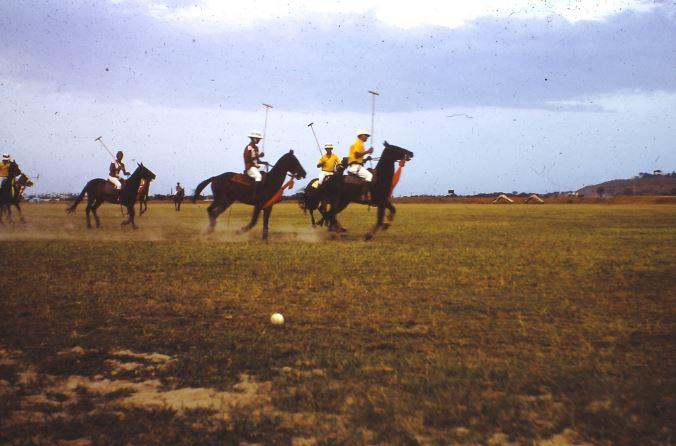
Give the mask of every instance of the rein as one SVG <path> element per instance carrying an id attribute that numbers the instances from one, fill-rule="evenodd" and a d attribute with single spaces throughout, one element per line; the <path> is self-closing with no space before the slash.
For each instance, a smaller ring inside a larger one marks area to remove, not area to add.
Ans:
<path id="1" fill-rule="evenodd" d="M 284 190 L 286 189 L 290 189 L 294 187 L 294 179 L 292 175 L 291 178 L 264 204 L 263 209 L 266 209 L 270 207 L 280 201 Z"/>

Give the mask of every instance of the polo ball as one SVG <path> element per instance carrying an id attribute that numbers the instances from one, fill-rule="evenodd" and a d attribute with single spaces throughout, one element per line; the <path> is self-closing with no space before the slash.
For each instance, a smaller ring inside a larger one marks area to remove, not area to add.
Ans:
<path id="1" fill-rule="evenodd" d="M 284 317 L 282 314 L 278 313 L 273 313 L 270 318 L 270 322 L 274 325 L 280 325 L 284 324 Z"/>

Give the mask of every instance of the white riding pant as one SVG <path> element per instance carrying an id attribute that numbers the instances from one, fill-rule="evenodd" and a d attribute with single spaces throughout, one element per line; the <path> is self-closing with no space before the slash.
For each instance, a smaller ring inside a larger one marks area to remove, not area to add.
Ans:
<path id="1" fill-rule="evenodd" d="M 253 166 L 247 170 L 246 173 L 249 177 L 253 178 L 255 182 L 259 182 L 262 180 L 262 176 L 258 167 L 254 166 Z"/>
<path id="2" fill-rule="evenodd" d="M 119 190 L 120 190 L 122 186 L 120 180 L 116 177 L 109 176 L 108 179 L 108 181 L 112 183 L 118 191 Z"/>
<path id="3" fill-rule="evenodd" d="M 367 170 L 367 168 L 360 164 L 351 164 L 348 168 L 348 172 L 354 174 L 363 179 L 367 182 L 372 182 L 373 176 L 371 172 Z"/>
<path id="4" fill-rule="evenodd" d="M 334 173 L 332 172 L 320 171 L 319 175 L 318 176 L 318 185 L 321 185 L 326 178 L 333 176 Z"/>

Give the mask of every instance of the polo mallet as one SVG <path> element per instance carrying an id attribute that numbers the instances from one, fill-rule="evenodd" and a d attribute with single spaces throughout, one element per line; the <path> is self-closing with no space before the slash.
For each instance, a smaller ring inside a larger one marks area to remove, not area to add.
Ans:
<path id="1" fill-rule="evenodd" d="M 321 147 L 316 134 L 313 127 L 314 122 L 310 122 L 312 123 L 308 124 L 308 127 L 310 127 L 317 145 L 319 152 L 320 150 L 320 155 L 323 156 L 324 154 L 321 149 Z"/>
<path id="2" fill-rule="evenodd" d="M 108 153 L 114 161 L 116 158 L 105 144 L 102 140 L 102 136 L 98 136 L 100 137 L 95 138 L 95 141 L 98 141 Z"/>
<path id="3" fill-rule="evenodd" d="M 372 100 L 372 104 L 371 125 L 371 134 L 370 136 L 372 140 L 372 142 L 375 141 L 374 134 L 374 126 L 375 108 L 375 104 L 376 96 L 379 96 L 379 93 L 374 91 L 369 90 L 368 93 L 371 94 Z M 369 160 L 369 163 L 372 168 L 372 161 Z"/>
<path id="4" fill-rule="evenodd" d="M 269 104 L 263 103 L 262 105 L 264 106 L 266 111 L 263 132 L 263 139 L 261 147 L 261 151 L 265 154 L 265 142 L 268 137 L 266 133 L 267 124 L 268 120 L 268 112 L 270 108 L 273 108 L 273 106 Z"/>

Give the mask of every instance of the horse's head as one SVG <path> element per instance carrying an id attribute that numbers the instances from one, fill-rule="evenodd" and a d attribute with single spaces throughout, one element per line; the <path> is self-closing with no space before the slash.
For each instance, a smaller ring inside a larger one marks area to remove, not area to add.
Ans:
<path id="1" fill-rule="evenodd" d="M 141 178 L 150 181 L 154 180 L 156 177 L 156 175 L 141 163 L 140 164 L 139 162 L 137 170 L 133 173 L 139 172 Z"/>
<path id="2" fill-rule="evenodd" d="M 294 154 L 293 150 L 291 150 L 286 154 L 284 156 L 286 164 L 286 168 L 287 172 L 291 173 L 296 179 L 302 179 L 306 177 L 306 172 Z"/>
<path id="3" fill-rule="evenodd" d="M 15 184 L 16 184 L 23 187 L 31 187 L 35 184 L 34 183 L 26 174 L 23 173 L 17 177 Z"/>
<path id="4" fill-rule="evenodd" d="M 392 161 L 398 161 L 400 160 L 409 161 L 413 158 L 414 154 L 410 151 L 406 149 L 390 144 L 385 140 L 383 144 L 385 147 L 380 158 Z"/>

